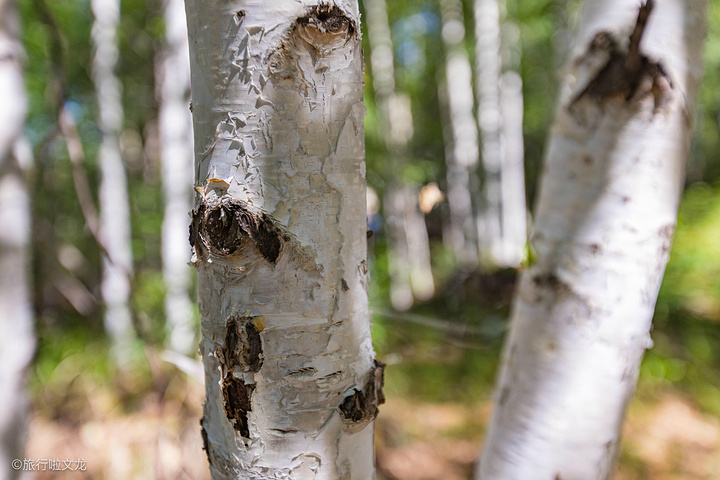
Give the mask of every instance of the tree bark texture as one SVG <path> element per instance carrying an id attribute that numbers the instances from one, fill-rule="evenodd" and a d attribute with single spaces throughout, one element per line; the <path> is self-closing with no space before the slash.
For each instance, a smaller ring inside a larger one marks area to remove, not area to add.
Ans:
<path id="1" fill-rule="evenodd" d="M 653 344 L 649 334 L 656 297 L 670 250 L 690 139 L 695 95 L 702 72 L 701 55 L 705 31 L 705 1 L 656 0 L 639 9 L 635 0 L 586 1 L 574 58 L 567 69 L 551 134 L 537 207 L 534 244 L 538 259 L 523 275 L 516 298 L 496 394 L 496 405 L 476 478 L 485 480 L 514 479 L 580 480 L 610 479 L 619 449 L 619 440 L 625 411 L 633 393 L 643 352 Z"/>
<path id="2" fill-rule="evenodd" d="M 22 472 L 13 467 L 13 460 L 22 459 L 27 435 L 28 400 L 25 391 L 27 371 L 35 349 L 34 329 L 28 275 L 28 258 L 30 227 L 30 200 L 25 181 L 24 172 L 25 166 L 17 150 L 23 136 L 23 129 L 27 107 L 21 67 L 24 55 L 19 38 L 19 21 L 14 0 L 0 0 L 0 106 L 0 205 L 0 327 L 2 331 L 2 339 L 0 347 L 0 479 L 19 479 Z"/>
<path id="3" fill-rule="evenodd" d="M 119 53 L 117 43 L 117 30 L 120 20 L 120 0 L 90 0 L 95 19 L 92 30 L 92 38 L 95 49 L 92 64 L 92 75 L 96 90 L 99 113 L 99 126 L 102 136 L 99 152 L 100 182 L 99 195 L 101 237 L 106 255 L 103 259 L 102 295 L 105 306 L 105 328 L 112 343 L 112 354 L 121 367 L 126 366 L 131 356 L 130 352 L 134 334 L 129 303 L 133 265 L 132 261 L 129 198 L 126 173 L 119 146 L 119 137 L 122 130 L 123 116 L 121 97 L 121 84 L 115 73 Z"/>
<path id="4" fill-rule="evenodd" d="M 202 323 L 201 355 L 205 366 L 206 394 L 202 432 L 213 479 L 366 479 L 374 478 L 373 424 L 381 398 L 382 365 L 375 361 L 370 335 L 367 295 L 364 140 L 362 92 L 362 61 L 358 3 L 348 0 L 332 4 L 290 0 L 267 2 L 186 0 L 190 45 L 198 196 L 191 226 L 192 260 L 198 271 L 200 312 Z"/>

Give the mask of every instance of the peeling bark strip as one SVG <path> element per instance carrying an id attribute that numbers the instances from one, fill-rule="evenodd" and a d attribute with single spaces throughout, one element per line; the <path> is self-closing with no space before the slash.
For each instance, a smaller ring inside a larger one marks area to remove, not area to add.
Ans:
<path id="1" fill-rule="evenodd" d="M 206 396 L 203 425 L 211 460 L 210 471 L 213 479 L 374 479 L 373 422 L 380 397 L 381 371 L 374 363 L 367 300 L 364 138 L 362 92 L 363 82 L 358 1 L 354 0 L 315 1 L 307 0 L 185 0 L 190 38 L 197 203 L 189 230 L 194 264 L 198 273 L 198 300 L 202 326 L 201 355 L 205 366 Z M 359 422 L 346 421 L 339 406 L 357 389 L 365 398 L 358 402 Z"/>

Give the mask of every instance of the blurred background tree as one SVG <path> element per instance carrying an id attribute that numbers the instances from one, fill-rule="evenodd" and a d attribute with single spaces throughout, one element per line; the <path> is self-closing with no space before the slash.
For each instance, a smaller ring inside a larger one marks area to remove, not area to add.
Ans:
<path id="1" fill-rule="evenodd" d="M 103 247 L 97 242 L 92 207 L 98 204 L 99 152 L 102 136 L 92 75 L 92 13 L 89 0 L 20 0 L 22 38 L 26 52 L 25 74 L 29 105 L 26 133 L 36 158 L 29 177 L 33 205 L 32 278 L 39 347 L 30 379 L 34 412 L 28 455 L 36 458 L 85 457 L 96 478 L 203 478 L 207 473 L 198 427 L 203 392 L 199 384 L 159 358 L 169 342 L 165 297 L 172 287 L 163 280 L 162 229 L 164 210 L 158 60 L 167 47 L 162 0 L 122 0 L 119 20 L 117 77 L 121 83 L 124 117 L 118 139 L 127 176 L 134 278 L 129 303 L 134 333 L 130 368 L 120 376 L 108 354 L 110 342 L 104 330 L 101 288 Z M 449 179 L 453 135 L 446 68 L 451 52 L 443 38 L 443 7 L 454 3 L 454 21 L 461 23 L 465 34 L 451 45 L 455 55 L 467 57 L 471 75 L 478 55 L 472 1 L 395 0 L 386 2 L 386 34 L 373 33 L 370 23 L 372 2 L 360 6 L 365 10 L 367 179 L 377 199 L 369 213 L 373 332 L 378 358 L 387 360 L 386 389 L 388 400 L 378 419 L 378 457 L 383 478 L 469 478 L 483 433 L 517 268 L 492 269 L 464 259 L 450 240 L 451 203 Z M 720 69 L 720 4 L 711 1 L 704 78 L 700 93 L 693 145 L 677 234 L 655 315 L 654 344 L 642 364 L 638 394 L 631 407 L 619 478 L 696 479 L 718 476 L 720 399 L 718 373 L 720 365 L 720 101 L 716 86 Z M 499 3 L 502 69 L 518 72 L 522 87 L 525 190 L 531 212 L 557 92 L 557 71 L 565 60 L 578 16 L 578 0 L 505 1 Z M 475 131 L 478 164 L 467 173 L 469 193 L 481 204 L 483 178 L 477 171 L 484 153 L 480 129 Z M 373 64 L 374 49 L 386 50 L 385 67 L 393 73 L 393 88 L 377 87 L 380 67 Z M 387 132 L 400 126 L 383 102 L 403 104 L 391 110 L 410 112 L 395 144 Z M 401 242 L 426 241 L 428 253 L 402 254 Z M 414 281 L 410 269 L 415 261 L 431 266 Z M 467 105 L 473 128 L 477 130 L 477 105 Z M 406 290 L 398 303 L 391 294 L 400 287 Z M 398 191 L 401 207 L 391 202 Z M 468 77 L 470 93 L 477 78 Z M 478 237 L 471 245 L 479 256 Z M 191 320 L 197 332 L 197 312 Z M 445 100 L 438 94 L 445 84 Z"/>
<path id="2" fill-rule="evenodd" d="M 3 106 L 0 112 L 0 225 L 0 301 L 0 323 L 3 333 L 0 349 L 0 403 L 2 407 L 0 413 L 0 478 L 7 479 L 17 478 L 16 458 L 23 455 L 27 436 L 29 403 L 25 388 L 28 371 L 35 348 L 35 338 L 29 288 L 30 198 L 26 177 L 26 172 L 32 161 L 23 129 L 27 108 L 27 102 L 22 73 L 23 51 L 19 35 L 19 19 L 16 3 L 12 0 L 1 0 L 0 5 L 0 100 Z"/>

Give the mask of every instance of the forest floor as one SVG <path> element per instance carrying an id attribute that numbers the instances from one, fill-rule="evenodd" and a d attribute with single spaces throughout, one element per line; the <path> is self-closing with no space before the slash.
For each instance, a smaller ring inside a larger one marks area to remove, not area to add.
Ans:
<path id="1" fill-rule="evenodd" d="M 34 460 L 56 459 L 73 461 L 66 470 L 39 471 L 36 479 L 104 479 L 108 480 L 145 479 L 208 479 L 209 475 L 199 433 L 203 390 L 198 381 L 170 373 L 152 393 L 133 394 L 131 386 L 126 388 L 124 397 L 119 398 L 117 386 L 100 385 L 85 381 L 79 377 L 63 393 L 49 391 L 36 395 L 35 406 L 26 458 Z M 472 406 L 465 403 L 433 402 L 391 396 L 383 406 L 377 422 L 376 437 L 379 480 L 469 480 L 491 410 L 489 401 Z M 703 413 L 688 399 L 677 393 L 667 392 L 654 398 L 633 401 L 625 428 L 624 446 L 616 480 L 707 480 L 720 478 L 720 419 Z"/>

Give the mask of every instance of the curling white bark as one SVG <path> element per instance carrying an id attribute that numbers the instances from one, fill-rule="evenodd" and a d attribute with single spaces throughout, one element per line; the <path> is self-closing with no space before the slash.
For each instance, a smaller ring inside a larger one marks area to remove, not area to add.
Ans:
<path id="1" fill-rule="evenodd" d="M 491 266 L 519 266 L 526 241 L 526 229 L 527 215 L 525 207 L 525 197 L 523 161 L 522 116 L 522 93 L 519 75 L 508 72 L 502 74 L 500 19 L 498 0 L 474 0 L 476 52 L 476 93 L 478 101 L 477 121 L 482 141 L 482 165 L 483 197 L 478 213 L 479 254 L 482 262 Z"/>
<path id="2" fill-rule="evenodd" d="M 388 184 L 384 201 L 389 237 L 390 298 L 394 308 L 401 311 L 409 309 L 416 298 L 423 300 L 431 298 L 435 290 L 430 263 L 429 239 L 424 217 L 417 207 L 417 190 L 393 181 Z M 393 49 L 386 0 L 365 0 L 366 22 L 371 52 L 372 82 L 379 113 L 379 124 L 385 138 L 391 174 L 396 176 L 406 154 L 406 148 L 413 135 L 413 123 L 410 97 L 405 94 L 396 91 Z"/>
<path id="3" fill-rule="evenodd" d="M 33 317 L 29 296 L 28 263 L 28 251 L 30 228 L 30 202 L 23 171 L 27 165 L 23 165 L 18 150 L 21 141 L 26 111 L 25 92 L 21 69 L 23 54 L 19 39 L 19 21 L 14 0 L 0 0 L 0 106 L 0 204 L 0 328 L 3 332 L 0 351 L 0 479 L 18 479 L 22 473 L 12 461 L 16 459 L 22 459 L 27 433 L 28 400 L 25 391 L 26 374 L 35 348 Z"/>
<path id="4" fill-rule="evenodd" d="M 164 11 L 166 33 L 165 37 L 166 43 L 159 63 L 160 105 L 159 123 L 161 140 L 163 181 L 165 204 L 162 239 L 163 274 L 166 286 L 165 309 L 170 348 L 179 352 L 189 354 L 197 350 L 196 331 L 193 324 L 192 304 L 189 295 L 191 281 L 189 264 L 190 252 L 187 236 L 189 222 L 188 213 L 192 207 L 193 153 L 191 114 L 189 110 L 190 72 L 187 27 L 183 0 L 166 0 Z"/>
<path id="5" fill-rule="evenodd" d="M 639 14 L 636 0 L 586 1 L 575 56 L 567 72 L 549 144 L 537 210 L 534 243 L 538 261 L 521 277 L 497 391 L 497 402 L 476 478 L 486 480 L 531 478 L 554 479 L 608 479 L 611 475 L 617 454 L 624 413 L 632 396 L 643 351 L 652 344 L 649 333 L 656 298 L 671 244 L 689 144 L 695 94 L 701 75 L 701 55 L 705 29 L 705 0 L 657 0 L 638 50 L 647 57 L 635 56 L 624 64 L 639 74 L 635 83 L 630 75 L 616 75 L 627 58 L 627 38 Z M 615 68 L 604 69 L 609 57 Z"/>
<path id="6" fill-rule="evenodd" d="M 449 126 L 449 132 L 444 133 L 446 145 L 447 192 L 450 211 L 450 231 L 451 243 L 461 265 L 472 267 L 476 265 L 478 258 L 477 252 L 478 232 L 475 219 L 473 194 L 476 190 L 475 179 L 479 156 L 478 131 L 473 112 L 474 98 L 472 84 L 472 72 L 468 56 L 463 47 L 465 35 L 461 0 L 440 0 L 442 18 L 442 36 L 446 53 L 445 79 L 447 86 L 446 92 Z"/>
<path id="7" fill-rule="evenodd" d="M 126 173 L 119 147 L 119 136 L 122 128 L 123 118 L 121 99 L 121 85 L 114 71 L 118 61 L 117 30 L 120 19 L 120 0 L 91 0 L 91 7 L 95 18 L 92 29 L 92 38 L 95 49 L 92 64 L 92 71 L 99 111 L 99 127 L 102 133 L 102 138 L 99 153 L 100 182 L 99 195 L 101 236 L 107 256 L 103 258 L 102 294 L 105 305 L 105 328 L 111 340 L 113 355 L 122 367 L 129 361 L 131 346 L 134 336 L 129 302 L 132 270 L 132 262 L 129 201 Z"/>
<path id="8" fill-rule="evenodd" d="M 186 0 L 190 41 L 198 200 L 191 226 L 192 257 L 199 276 L 199 302 L 202 324 L 201 354 L 205 366 L 206 396 L 202 425 L 205 446 L 213 479 L 308 479 L 374 479 L 373 424 L 381 394 L 382 366 L 373 360 L 367 301 L 367 284 L 362 85 L 362 60 L 358 5 L 350 0 L 319 4 L 312 1 Z"/>

